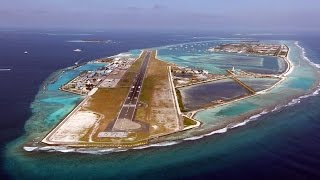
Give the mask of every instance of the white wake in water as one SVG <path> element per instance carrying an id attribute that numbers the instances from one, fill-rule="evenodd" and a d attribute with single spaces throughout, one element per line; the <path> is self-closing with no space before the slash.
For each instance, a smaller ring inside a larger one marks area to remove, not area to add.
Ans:
<path id="1" fill-rule="evenodd" d="M 11 71 L 13 69 L 7 68 L 0 68 L 0 71 Z"/>

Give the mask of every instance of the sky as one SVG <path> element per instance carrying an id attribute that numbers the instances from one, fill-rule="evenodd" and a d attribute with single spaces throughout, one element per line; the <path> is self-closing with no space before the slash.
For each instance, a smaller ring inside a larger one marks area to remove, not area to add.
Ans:
<path id="1" fill-rule="evenodd" d="M 97 29 L 105 30 L 108 29 L 132 29 L 161 30 L 165 29 L 172 30 L 230 30 L 253 31 L 257 30 L 274 31 L 320 31 L 320 0 L 0 0 L 0 28 L 28 28 Z"/>

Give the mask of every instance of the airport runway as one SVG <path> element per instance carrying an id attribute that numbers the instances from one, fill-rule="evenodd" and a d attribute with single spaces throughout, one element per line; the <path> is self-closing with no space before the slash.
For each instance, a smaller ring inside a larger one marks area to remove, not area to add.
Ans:
<path id="1" fill-rule="evenodd" d="M 147 69 L 148 63 L 150 59 L 150 57 L 151 51 L 147 51 L 146 54 L 145 58 L 144 58 L 142 63 L 140 67 L 139 73 L 136 76 L 131 87 L 127 96 L 124 103 L 123 104 L 116 120 L 122 119 L 133 120 L 136 108 L 139 101 L 139 96 L 141 91 L 142 85 Z"/>

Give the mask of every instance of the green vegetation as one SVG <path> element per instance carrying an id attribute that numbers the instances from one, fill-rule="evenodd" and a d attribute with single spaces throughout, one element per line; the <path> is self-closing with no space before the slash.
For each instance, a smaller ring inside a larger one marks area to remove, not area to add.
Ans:
<path id="1" fill-rule="evenodd" d="M 155 82 L 154 84 L 154 80 L 153 77 L 146 77 L 144 80 L 142 89 L 140 97 L 140 101 L 144 102 L 145 103 L 149 104 L 149 102 L 151 102 L 153 91 L 155 89 L 153 89 Z"/>
<path id="2" fill-rule="evenodd" d="M 180 90 L 176 89 L 177 98 L 181 112 L 186 112 L 186 111 L 183 104 L 182 100 L 182 96 Z"/>
<path id="3" fill-rule="evenodd" d="M 197 122 L 189 118 L 184 116 L 184 125 L 185 127 L 188 126 L 196 125 L 197 123 Z"/>

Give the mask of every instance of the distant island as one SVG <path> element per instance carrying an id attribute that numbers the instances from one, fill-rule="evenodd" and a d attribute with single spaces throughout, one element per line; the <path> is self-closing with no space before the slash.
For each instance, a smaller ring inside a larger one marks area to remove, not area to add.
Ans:
<path id="1" fill-rule="evenodd" d="M 67 42 L 78 43 L 111 43 L 114 41 L 110 40 L 95 39 L 83 39 L 79 40 L 70 40 Z"/>

